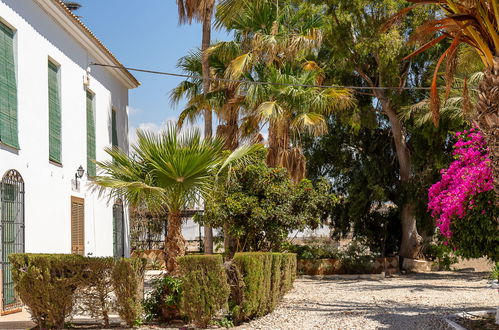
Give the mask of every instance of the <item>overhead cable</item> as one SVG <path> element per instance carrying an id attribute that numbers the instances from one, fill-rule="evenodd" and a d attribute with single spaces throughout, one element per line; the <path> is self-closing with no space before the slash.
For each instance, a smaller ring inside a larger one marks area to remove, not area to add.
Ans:
<path id="1" fill-rule="evenodd" d="M 231 83 L 235 83 L 259 85 L 267 85 L 289 87 L 321 88 L 324 89 L 339 89 L 362 90 L 431 90 L 431 87 L 399 87 L 389 86 L 377 87 L 355 86 L 322 85 L 308 84 L 295 84 L 260 81 L 244 80 L 221 78 L 217 78 L 209 77 L 208 80 L 213 81 L 217 81 Z M 97 63 L 91 62 L 90 66 L 97 66 L 113 68 L 123 70 L 133 71 L 146 73 L 160 75 L 202 80 L 204 78 L 200 75 L 194 75 L 175 73 L 165 72 L 121 66 Z M 444 89 L 447 87 L 438 87 L 438 89 Z M 461 88 L 451 88 L 454 89 L 463 89 Z"/>

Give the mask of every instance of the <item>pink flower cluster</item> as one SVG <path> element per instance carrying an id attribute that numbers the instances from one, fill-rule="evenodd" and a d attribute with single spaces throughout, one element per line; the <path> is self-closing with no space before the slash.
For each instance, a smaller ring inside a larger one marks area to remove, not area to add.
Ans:
<path id="1" fill-rule="evenodd" d="M 429 200 L 428 208 L 438 227 L 442 235 L 449 239 L 452 235 L 450 228 L 451 222 L 457 219 L 462 219 L 468 211 L 477 207 L 474 198 L 476 195 L 493 189 L 493 178 L 491 166 L 491 161 L 488 155 L 489 151 L 482 133 L 476 127 L 466 131 L 456 133 L 457 142 L 454 145 L 454 152 L 455 160 L 450 164 L 449 168 L 441 171 L 442 177 L 440 181 L 431 186 L 428 193 Z M 484 209 L 481 214 L 485 213 Z"/>

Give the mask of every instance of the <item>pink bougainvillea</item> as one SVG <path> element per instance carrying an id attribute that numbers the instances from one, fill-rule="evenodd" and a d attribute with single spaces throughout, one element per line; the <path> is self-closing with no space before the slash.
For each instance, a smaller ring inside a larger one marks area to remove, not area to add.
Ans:
<path id="1" fill-rule="evenodd" d="M 477 207 L 474 199 L 476 195 L 494 189 L 491 165 L 491 161 L 488 155 L 488 149 L 484 138 L 481 132 L 475 128 L 465 131 L 456 133 L 457 142 L 454 145 L 454 153 L 455 159 L 448 168 L 441 171 L 442 176 L 441 180 L 433 185 L 429 190 L 428 195 L 429 199 L 428 208 L 438 227 L 442 235 L 449 239 L 452 235 L 451 228 L 451 222 L 464 217 L 468 211 Z M 487 211 L 482 209 L 482 213 Z"/>

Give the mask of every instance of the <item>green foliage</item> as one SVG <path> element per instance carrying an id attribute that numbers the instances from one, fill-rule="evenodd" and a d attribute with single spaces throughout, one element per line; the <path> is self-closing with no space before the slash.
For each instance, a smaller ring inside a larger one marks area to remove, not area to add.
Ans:
<path id="1" fill-rule="evenodd" d="M 392 162 L 395 154 L 389 129 L 385 127 L 371 128 L 365 127 L 356 132 L 337 118 L 330 118 L 328 124 L 330 133 L 318 139 L 307 138 L 305 144 L 305 154 L 308 160 L 309 177 L 314 180 L 324 176 L 330 178 L 334 183 L 334 192 L 343 197 L 335 204 L 330 212 L 330 219 L 329 224 L 333 231 L 333 237 L 339 238 L 347 235 L 353 230 L 355 236 L 364 238 L 370 245 L 371 250 L 380 253 L 393 254 L 397 252 L 400 238 L 400 223 L 398 210 L 393 203 L 400 195 L 402 191 L 398 181 L 398 166 Z"/>
<path id="2" fill-rule="evenodd" d="M 374 260 L 374 256 L 366 245 L 354 240 L 348 245 L 341 255 L 340 260 L 342 271 L 348 274 L 361 274 L 372 273 L 372 264 Z"/>
<path id="3" fill-rule="evenodd" d="M 206 202 L 204 221 L 213 227 L 221 227 L 228 228 L 230 235 L 238 240 L 239 251 L 278 251 L 291 231 L 304 228 L 308 226 L 315 227 L 328 216 L 328 212 L 336 202 L 336 197 L 329 193 L 329 185 L 325 182 L 321 181 L 314 187 L 310 181 L 304 180 L 297 185 L 292 183 L 286 170 L 282 168 L 270 168 L 264 163 L 263 158 L 248 166 L 235 167 L 233 175 L 227 183 L 218 187 Z"/>
<path id="4" fill-rule="evenodd" d="M 452 159 L 452 149 L 447 137 L 451 128 L 444 123 L 438 128 L 428 126 L 416 128 L 409 125 L 413 167 L 415 175 L 410 184 L 402 185 L 399 179 L 399 166 L 394 160 L 396 153 L 392 140 L 390 129 L 384 119 L 380 117 L 370 124 L 366 123 L 356 132 L 337 117 L 333 117 L 328 120 L 329 133 L 319 138 L 306 137 L 304 150 L 308 160 L 308 176 L 313 180 L 327 176 L 334 183 L 333 192 L 343 197 L 333 207 L 329 224 L 333 230 L 333 236 L 338 239 L 353 231 L 354 235 L 377 254 L 394 255 L 398 252 L 401 234 L 400 219 L 400 208 L 408 198 L 414 203 L 419 230 L 430 235 L 434 232 L 434 222 L 427 211 L 427 191 L 430 185 L 439 179 L 439 169 L 446 167 Z"/>
<path id="5" fill-rule="evenodd" d="M 145 270 L 146 260 L 142 259 L 120 259 L 117 260 L 112 273 L 114 292 L 116 296 L 116 309 L 121 318 L 129 327 L 133 327 L 141 317 L 142 313 L 142 305 L 141 305 L 143 289 L 143 281 Z"/>
<path id="6" fill-rule="evenodd" d="M 296 254 L 298 259 L 323 259 L 327 258 L 332 259 L 340 259 L 340 252 L 338 248 L 326 243 L 327 244 L 302 245 L 296 245 L 288 243 L 283 246 L 283 250 L 291 252 Z"/>
<path id="7" fill-rule="evenodd" d="M 498 224 L 499 214 L 499 206 L 493 203 L 495 199 L 494 190 L 476 195 L 475 202 L 476 205 L 483 205 L 483 207 L 476 207 L 468 211 L 467 215 L 458 221 L 453 221 L 451 225 L 452 237 L 449 241 L 449 246 L 456 249 L 457 254 L 465 258 L 474 258 L 487 257 L 495 262 L 499 261 L 499 228 Z"/>
<path id="8" fill-rule="evenodd" d="M 444 242 L 437 242 L 439 243 L 430 244 L 425 254 L 428 259 L 433 260 L 440 270 L 450 271 L 452 265 L 457 263 L 459 261 L 457 255 L 456 257 L 455 252 L 450 246 L 442 244 Z"/>
<path id="9" fill-rule="evenodd" d="M 490 278 L 493 280 L 499 280 L 499 262 L 496 262 L 494 266 L 491 271 Z"/>
<path id="10" fill-rule="evenodd" d="M 83 280 L 84 262 L 85 258 L 77 255 L 46 255 L 12 254 L 8 257 L 12 265 L 12 273 L 15 285 L 15 289 L 23 303 L 27 306 L 34 322 L 41 328 L 50 329 L 55 328 L 61 330 L 64 326 L 65 319 L 71 315 L 75 306 L 75 293 L 78 286 L 82 284 Z"/>
<path id="11" fill-rule="evenodd" d="M 297 254 L 298 259 L 313 260 L 318 261 L 311 264 L 321 265 L 320 259 L 335 259 L 339 261 L 340 268 L 338 269 L 341 273 L 350 274 L 365 274 L 372 273 L 373 269 L 373 262 L 378 255 L 376 252 L 371 251 L 370 246 L 365 244 L 364 240 L 354 240 L 342 248 L 332 246 L 331 244 L 295 245 L 290 244 L 286 246 L 286 250 Z"/>
<path id="12" fill-rule="evenodd" d="M 146 206 L 150 212 L 163 212 L 168 211 L 169 216 L 167 237 L 165 237 L 165 247 L 171 252 L 167 256 L 166 265 L 169 272 L 174 273 L 179 269 L 175 257 L 186 254 L 181 231 L 181 222 L 178 217 L 181 212 L 198 201 L 202 197 L 210 192 L 215 183 L 226 178 L 231 171 L 232 166 L 244 164 L 252 158 L 252 154 L 261 150 L 264 146 L 257 144 L 241 146 L 229 154 L 223 153 L 224 141 L 219 138 L 203 139 L 199 130 L 189 130 L 181 132 L 175 125 L 170 125 L 167 129 L 159 134 L 141 130 L 137 131 L 137 143 L 131 147 L 134 151 L 131 155 L 118 148 L 109 148 L 105 149 L 111 160 L 96 163 L 104 174 L 94 178 L 93 182 L 97 187 L 115 197 L 124 198 L 133 206 Z"/>
<path id="13" fill-rule="evenodd" d="M 182 275 L 182 297 L 180 303 L 180 307 L 181 313 L 185 315 L 198 327 L 206 327 L 212 319 L 227 303 L 230 291 L 223 263 L 222 256 L 218 255 L 196 255 L 178 258 Z"/>
<path id="14" fill-rule="evenodd" d="M 273 311 L 277 304 L 285 293 L 291 289 L 296 275 L 296 254 L 290 254 L 255 252 L 248 253 L 237 253 L 233 261 L 240 272 L 244 283 L 243 292 L 243 298 L 241 303 L 237 304 L 229 302 L 232 307 L 232 314 L 235 321 L 237 323 L 256 317 L 262 316 Z"/>
<path id="15" fill-rule="evenodd" d="M 234 327 L 234 323 L 233 322 L 230 318 L 224 317 L 219 320 L 217 320 L 213 321 L 213 324 L 219 327 L 224 328 L 230 328 Z"/>
<path id="16" fill-rule="evenodd" d="M 73 315 L 76 305 L 93 317 L 100 318 L 107 327 L 109 321 L 109 312 L 115 308 L 119 311 L 123 309 L 125 305 L 135 305 L 141 299 L 138 290 L 143 285 L 143 271 L 145 264 L 145 260 L 139 259 L 126 259 L 116 260 L 112 258 L 92 258 L 75 255 L 51 254 L 11 254 L 8 259 L 12 264 L 12 272 L 16 290 L 22 301 L 28 308 L 33 320 L 40 328 L 49 329 L 53 328 L 62 329 L 65 325 L 65 319 Z M 139 318 L 140 313 L 126 319 L 120 311 L 120 316 L 125 320 L 129 326 L 133 326 Z M 115 301 L 111 294 L 113 290 L 116 296 Z"/>
<path id="17" fill-rule="evenodd" d="M 179 309 L 182 290 L 182 283 L 181 279 L 169 276 L 164 276 L 153 281 L 152 284 L 153 289 L 149 296 L 143 301 L 143 306 L 145 317 L 145 321 L 159 320 L 164 321 L 168 321 L 179 315 Z"/>

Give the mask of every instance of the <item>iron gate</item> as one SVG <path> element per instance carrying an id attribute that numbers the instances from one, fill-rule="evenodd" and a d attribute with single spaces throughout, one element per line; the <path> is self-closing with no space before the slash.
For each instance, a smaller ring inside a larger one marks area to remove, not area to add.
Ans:
<path id="1" fill-rule="evenodd" d="M 2 290 L 3 310 L 9 309 L 9 305 L 16 303 L 16 299 L 14 289 L 14 284 L 11 271 L 11 265 L 8 260 L 9 255 L 15 253 L 24 253 L 24 182 L 19 172 L 15 170 L 9 170 L 4 176 L 0 184 L 0 200 L 1 220 L 0 224 L 1 238 L 1 255 L 2 277 Z"/>

